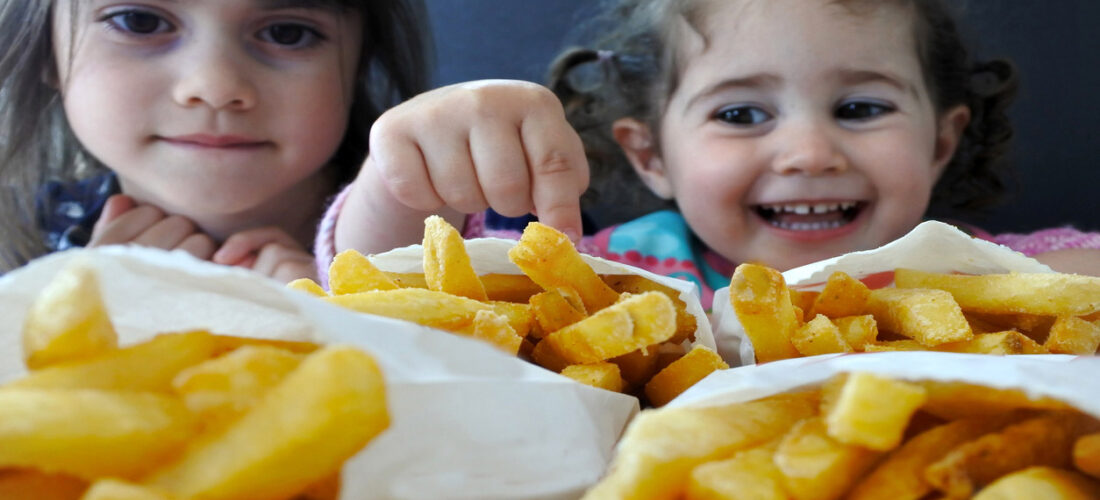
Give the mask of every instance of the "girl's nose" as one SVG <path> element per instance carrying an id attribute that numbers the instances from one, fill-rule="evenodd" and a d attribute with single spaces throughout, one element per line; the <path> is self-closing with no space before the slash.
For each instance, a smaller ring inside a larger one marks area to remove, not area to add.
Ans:
<path id="1" fill-rule="evenodd" d="M 846 171 L 849 166 L 846 158 L 838 146 L 836 132 L 820 124 L 812 123 L 788 123 L 782 133 L 774 135 L 778 145 L 777 153 L 774 158 L 772 170 L 781 175 L 792 175 L 796 174 L 811 175 L 837 174 Z"/>
<path id="2" fill-rule="evenodd" d="M 216 110 L 244 111 L 255 106 L 257 101 L 257 89 L 248 73 L 249 62 L 243 57 L 236 57 L 228 51 L 212 44 L 205 47 L 196 47 L 181 63 L 181 67 L 177 69 L 179 75 L 172 92 L 174 100 L 180 105 L 186 107 L 207 106 Z"/>

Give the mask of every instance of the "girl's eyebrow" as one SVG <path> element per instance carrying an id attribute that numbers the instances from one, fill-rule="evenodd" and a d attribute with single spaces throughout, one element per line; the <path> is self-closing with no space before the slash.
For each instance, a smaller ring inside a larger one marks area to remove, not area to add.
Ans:
<path id="1" fill-rule="evenodd" d="M 902 92 L 908 93 L 919 98 L 919 92 L 917 86 L 913 83 L 899 76 L 885 71 L 867 70 L 843 69 L 838 72 L 839 80 L 843 83 L 849 85 L 873 82 L 880 82 L 886 84 L 895 88 Z"/>
<path id="2" fill-rule="evenodd" d="M 687 102 L 686 107 L 690 108 L 698 101 L 719 93 L 733 89 L 742 88 L 761 88 L 777 86 L 781 79 L 778 75 L 767 73 L 763 73 L 745 77 L 725 79 L 708 86 L 697 93 Z"/>
<path id="3" fill-rule="evenodd" d="M 260 7 L 265 10 L 298 9 L 325 10 L 334 11 L 338 10 L 334 2 L 319 2 L 315 0 L 258 0 Z"/>

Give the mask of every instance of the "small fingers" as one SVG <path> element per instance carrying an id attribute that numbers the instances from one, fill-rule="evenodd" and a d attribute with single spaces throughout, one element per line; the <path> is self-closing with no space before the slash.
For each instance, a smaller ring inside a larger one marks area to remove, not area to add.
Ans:
<path id="1" fill-rule="evenodd" d="M 301 245 L 284 231 L 280 227 L 268 226 L 242 231 L 230 236 L 212 256 L 213 262 L 225 265 L 241 265 L 242 260 L 255 255 L 266 245 L 275 244 L 297 249 L 301 251 Z"/>
<path id="2" fill-rule="evenodd" d="M 297 248 L 290 248 L 275 243 L 263 246 L 250 269 L 285 283 L 301 278 L 317 279 L 316 264 L 312 255 Z"/>
<path id="3" fill-rule="evenodd" d="M 185 238 L 175 248 L 184 251 L 201 260 L 211 260 L 212 256 L 217 248 L 217 246 L 213 239 L 204 233 L 196 232 Z"/>
<path id="4" fill-rule="evenodd" d="M 435 210 L 444 204 L 444 200 L 435 192 L 422 152 L 413 137 L 416 126 L 408 123 L 409 119 L 404 119 L 395 108 L 378 119 L 372 127 L 370 135 L 370 153 L 364 168 L 375 168 L 392 196 L 404 205 L 419 210 Z"/>
<path id="5" fill-rule="evenodd" d="M 531 195 L 539 221 L 560 230 L 576 241 L 582 233 L 582 223 L 580 205 L 580 197 L 587 188 L 589 180 L 589 168 L 580 138 L 564 118 L 559 107 L 556 113 L 541 113 L 532 115 L 520 128 L 531 173 Z"/>
<path id="6" fill-rule="evenodd" d="M 163 218 L 152 225 L 131 241 L 132 243 L 143 246 L 168 250 L 176 248 L 187 238 L 196 233 L 197 229 L 194 223 L 185 217 L 177 215 L 172 215 Z"/>
<path id="7" fill-rule="evenodd" d="M 511 124 L 491 123 L 474 129 L 471 133 L 470 151 L 480 185 L 480 191 L 488 205 L 497 212 L 510 217 L 518 217 L 532 212 L 534 208 L 531 198 L 531 189 L 529 171 L 526 165 L 526 158 L 517 127 Z"/>
<path id="8" fill-rule="evenodd" d="M 137 204 L 133 198 L 123 194 L 116 194 L 108 198 L 104 204 L 102 212 L 93 229 L 93 234 L 99 232 L 109 223 L 113 221 L 123 214 L 136 207 Z"/>
<path id="9" fill-rule="evenodd" d="M 160 220 L 164 219 L 165 215 L 160 209 L 150 205 L 140 205 L 118 215 L 112 220 L 105 222 L 102 216 L 97 223 L 88 246 L 89 247 L 128 243 L 132 242 Z"/>
<path id="10" fill-rule="evenodd" d="M 421 145 L 431 182 L 435 192 L 447 206 L 464 213 L 478 212 L 488 208 L 488 203 L 483 195 L 469 146 L 467 132 L 457 135 L 446 135 Z"/>

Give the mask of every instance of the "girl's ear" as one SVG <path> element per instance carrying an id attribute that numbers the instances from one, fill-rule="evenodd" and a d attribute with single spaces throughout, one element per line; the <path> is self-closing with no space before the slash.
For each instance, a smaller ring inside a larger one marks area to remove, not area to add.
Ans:
<path id="1" fill-rule="evenodd" d="M 673 198 L 673 191 L 671 182 L 662 160 L 654 143 L 654 138 L 649 126 L 633 118 L 622 118 L 615 121 L 612 125 L 612 134 L 639 177 L 654 194 L 663 199 L 668 200 Z"/>
<path id="2" fill-rule="evenodd" d="M 965 105 L 958 105 L 942 114 L 939 120 L 932 167 L 936 178 L 938 179 L 954 155 L 960 142 L 962 135 L 970 121 L 971 115 L 970 109 Z"/>

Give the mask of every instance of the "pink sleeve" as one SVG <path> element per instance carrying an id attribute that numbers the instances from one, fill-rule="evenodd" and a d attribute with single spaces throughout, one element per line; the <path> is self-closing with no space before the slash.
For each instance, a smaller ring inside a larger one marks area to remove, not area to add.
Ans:
<path id="1" fill-rule="evenodd" d="M 1028 234 L 1007 233 L 992 236 L 990 240 L 1030 256 L 1051 251 L 1077 248 L 1100 249 L 1100 232 L 1083 232 L 1070 227 L 1061 227 L 1042 230 Z"/>
<path id="2" fill-rule="evenodd" d="M 323 288 L 328 289 L 328 269 L 336 253 L 335 242 L 335 226 L 350 189 L 351 184 L 347 184 L 334 198 L 325 211 L 317 230 L 314 245 L 314 253 L 319 283 Z"/>

